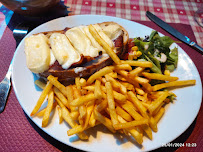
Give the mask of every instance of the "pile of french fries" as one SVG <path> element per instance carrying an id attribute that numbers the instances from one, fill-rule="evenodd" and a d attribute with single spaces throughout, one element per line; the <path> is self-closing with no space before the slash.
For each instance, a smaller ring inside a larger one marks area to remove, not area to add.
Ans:
<path id="1" fill-rule="evenodd" d="M 174 93 L 163 89 L 171 87 L 177 87 L 189 85 L 193 85 L 197 82 L 194 80 L 186 80 L 178 81 L 178 77 L 170 76 L 170 72 L 165 72 L 166 74 L 149 73 L 149 68 L 152 67 L 152 63 L 147 61 L 120 60 L 114 52 L 99 36 L 92 28 L 89 32 L 93 32 L 97 37 L 97 41 L 102 44 L 107 52 L 114 62 L 115 65 L 107 66 L 90 76 L 87 80 L 79 77 L 75 78 L 75 84 L 65 86 L 58 81 L 57 78 L 51 75 L 47 78 L 47 83 L 45 84 L 38 80 L 35 82 L 39 87 L 44 88 L 33 110 L 30 115 L 35 116 L 42 117 L 42 127 L 46 127 L 50 119 L 50 113 L 55 108 L 57 109 L 59 117 L 59 124 L 64 121 L 68 123 L 71 129 L 67 131 L 68 136 L 77 134 L 80 139 L 86 140 L 90 137 L 85 132 L 85 131 L 98 125 L 103 125 L 113 133 L 119 132 L 133 137 L 137 143 L 142 144 L 143 142 L 143 136 L 145 135 L 150 139 L 152 139 L 152 132 L 158 132 L 157 124 L 165 111 L 165 105 L 170 103 L 170 99 L 168 97 Z M 149 82 L 153 79 L 159 80 L 163 80 L 166 82 L 152 86 Z M 41 110 L 40 108 L 44 101 L 48 102 L 47 107 Z M 44 99 L 48 96 L 47 100 Z"/>
<path id="2" fill-rule="evenodd" d="M 59 123 L 63 122 L 64 119 L 71 127 L 66 133 L 70 136 L 76 134 L 78 135 L 80 139 L 84 140 L 88 139 L 88 135 L 86 135 L 84 131 L 97 125 L 102 124 L 108 128 L 113 133 L 118 132 L 133 136 L 137 142 L 137 143 L 142 144 L 143 140 L 143 135 L 147 135 L 149 139 L 152 139 L 152 131 L 156 132 L 158 131 L 157 124 L 165 111 L 164 106 L 171 102 L 167 97 L 173 93 L 169 91 L 160 91 L 160 89 L 171 87 L 176 87 L 180 86 L 193 85 L 195 84 L 195 80 L 178 81 L 178 77 L 174 77 L 169 75 L 157 74 L 148 72 L 147 68 L 152 66 L 150 62 L 130 61 L 120 61 L 123 64 L 108 66 L 100 70 L 91 76 L 87 80 L 79 77 L 75 78 L 75 83 L 66 87 L 57 80 L 57 77 L 49 76 L 48 78 L 47 85 L 38 80 L 35 82 L 39 87 L 44 88 L 31 114 L 33 116 L 43 117 L 42 122 L 42 127 L 46 127 L 49 121 L 49 117 L 52 110 L 56 107 L 59 115 Z M 163 80 L 167 82 L 160 84 L 152 86 L 149 84 L 151 79 Z M 48 101 L 47 107 L 39 112 L 39 110 L 45 99 L 48 95 L 47 103 Z"/>

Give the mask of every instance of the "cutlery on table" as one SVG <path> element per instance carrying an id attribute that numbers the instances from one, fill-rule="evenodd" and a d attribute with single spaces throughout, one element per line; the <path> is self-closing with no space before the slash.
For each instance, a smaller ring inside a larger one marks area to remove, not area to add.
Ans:
<path id="1" fill-rule="evenodd" d="M 162 20 L 150 12 L 148 11 L 147 10 L 146 15 L 147 17 L 159 26 L 172 35 L 188 45 L 189 45 L 198 51 L 203 54 L 203 48 L 194 42 L 189 39 L 189 38 L 178 31 Z"/>
<path id="2" fill-rule="evenodd" d="M 11 77 L 12 69 L 13 57 L 12 59 L 8 69 L 6 76 L 4 78 L 0 83 L 0 112 L 1 114 L 4 110 L 6 105 L 8 95 L 10 90 L 11 82 Z M 17 47 L 20 42 L 26 35 L 28 33 L 29 27 L 24 25 L 25 24 L 19 24 L 13 31 L 13 35 L 16 41 L 16 49 Z"/>

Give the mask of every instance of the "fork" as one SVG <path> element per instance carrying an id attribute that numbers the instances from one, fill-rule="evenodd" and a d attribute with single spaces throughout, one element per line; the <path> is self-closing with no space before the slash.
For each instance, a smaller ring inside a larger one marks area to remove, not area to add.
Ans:
<path id="1" fill-rule="evenodd" d="M 5 77 L 4 78 L 0 83 L 0 112 L 1 114 L 4 110 L 7 102 L 7 98 L 10 90 L 11 82 L 11 76 L 13 65 L 13 57 L 12 59 L 7 72 Z M 13 35 L 16 41 L 16 48 L 17 48 L 21 40 L 27 35 L 29 28 L 29 26 L 26 26 L 26 23 L 22 23 L 18 25 L 17 25 L 15 29 L 13 31 Z"/>

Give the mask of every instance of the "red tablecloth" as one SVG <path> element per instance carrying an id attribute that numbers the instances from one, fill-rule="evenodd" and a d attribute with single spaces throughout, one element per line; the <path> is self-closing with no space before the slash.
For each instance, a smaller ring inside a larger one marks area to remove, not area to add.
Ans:
<path id="1" fill-rule="evenodd" d="M 26 115 L 23 111 L 18 101 L 12 88 L 9 96 L 7 105 L 5 110 L 0 116 L 0 151 L 9 151 L 7 152 L 16 151 L 49 151 L 76 151 L 72 148 L 57 141 L 45 133 L 34 124 Z M 198 147 L 192 148 L 185 147 L 179 148 L 161 148 L 157 151 L 176 151 L 181 152 L 190 151 L 194 151 L 198 152 L 203 150 L 202 140 L 203 138 L 203 111 L 202 106 L 197 117 L 190 127 L 179 137 L 172 142 L 177 143 L 196 143 Z M 0 51 L 1 57 L 0 64 L 1 62 L 0 71 L 0 79 L 2 79 L 6 73 L 7 69 L 12 58 L 13 53 L 15 49 L 15 41 L 12 35 L 12 31 L 7 27 L 0 41 Z M 180 45 L 191 58 L 196 65 L 202 80 L 203 72 L 203 68 L 202 55 L 197 52 L 185 44 L 181 43 Z M 195 41 L 195 38 L 191 28 L 191 26 L 183 24 L 171 24 L 183 33 L 188 35 L 191 39 Z M 139 21 L 139 22 L 163 33 L 167 35 L 170 35 L 158 27 L 158 26 L 151 22 L 147 21 Z"/>

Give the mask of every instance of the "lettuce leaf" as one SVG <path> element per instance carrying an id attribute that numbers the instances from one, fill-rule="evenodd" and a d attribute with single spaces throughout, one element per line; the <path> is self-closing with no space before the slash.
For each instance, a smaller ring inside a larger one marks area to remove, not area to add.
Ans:
<path id="1" fill-rule="evenodd" d="M 160 36 L 157 31 L 152 31 L 148 39 L 144 40 L 139 37 L 135 38 L 134 41 L 135 45 L 138 46 L 138 50 L 142 52 L 142 55 L 138 58 L 140 59 L 144 59 L 152 63 L 153 64 L 153 68 L 152 66 L 151 70 L 156 73 L 161 73 L 166 69 L 172 71 L 177 67 L 178 59 L 178 52 L 177 48 L 170 50 L 170 45 L 175 42 L 169 37 L 167 36 Z M 163 53 L 165 54 L 167 58 L 166 62 L 162 63 L 156 58 L 157 54 L 157 50 L 159 53 Z"/>

